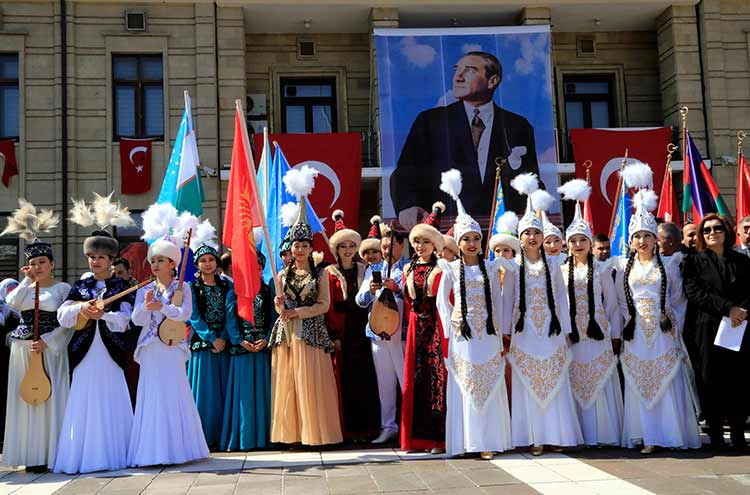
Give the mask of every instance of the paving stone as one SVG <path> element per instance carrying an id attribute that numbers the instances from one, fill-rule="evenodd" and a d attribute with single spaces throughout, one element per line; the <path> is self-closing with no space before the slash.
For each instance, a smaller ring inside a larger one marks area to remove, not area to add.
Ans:
<path id="1" fill-rule="evenodd" d="M 364 464 L 358 464 L 354 465 L 344 465 L 324 466 L 324 471 L 326 478 L 330 479 L 335 478 L 355 476 L 363 476 L 370 477 L 370 473 Z"/>
<path id="2" fill-rule="evenodd" d="M 296 479 L 285 477 L 282 483 L 282 491 L 283 495 L 328 495 L 329 492 L 327 484 L 324 478 L 316 478 Z"/>
<path id="3" fill-rule="evenodd" d="M 526 485 L 518 484 L 513 485 L 498 485 L 481 487 L 482 492 L 488 495 L 539 495 L 539 492 Z"/>
<path id="4" fill-rule="evenodd" d="M 431 490 L 450 488 L 477 487 L 475 484 L 460 472 L 454 471 L 428 471 L 424 472 L 418 472 L 418 475 L 428 486 Z"/>
<path id="5" fill-rule="evenodd" d="M 357 476 L 337 477 L 328 479 L 327 483 L 331 494 L 348 494 L 371 493 L 376 493 L 380 491 L 378 486 L 368 474 L 364 476 Z"/>
<path id="6" fill-rule="evenodd" d="M 225 485 L 229 484 L 233 486 L 237 484 L 239 477 L 239 473 L 225 472 L 211 472 L 207 473 L 199 473 L 192 486 L 202 486 Z"/>
<path id="7" fill-rule="evenodd" d="M 109 483 L 110 483 L 111 479 L 103 478 L 79 478 L 71 481 L 62 488 L 57 491 L 55 495 L 84 495 L 95 494 Z"/>
<path id="8" fill-rule="evenodd" d="M 144 475 L 142 476 L 134 476 L 115 478 L 110 481 L 100 492 L 101 495 L 111 495 L 115 492 L 122 491 L 130 491 L 130 493 L 137 493 L 147 487 L 152 481 L 155 475 Z"/>
<path id="9" fill-rule="evenodd" d="M 408 470 L 390 474 L 382 472 L 376 474 L 372 474 L 373 479 L 381 491 L 386 492 L 392 492 L 404 490 L 429 490 L 429 487 L 422 478 L 412 471 Z M 367 468 L 372 472 L 371 468 Z"/>
<path id="10" fill-rule="evenodd" d="M 473 483 L 478 486 L 513 484 L 521 483 L 520 481 L 508 473 L 498 468 L 492 468 L 488 469 L 477 469 L 463 472 L 462 474 L 468 478 Z"/>
<path id="11" fill-rule="evenodd" d="M 226 485 L 195 486 L 192 486 L 188 492 L 187 491 L 187 495 L 232 495 L 235 493 L 236 485 L 234 484 L 228 484 Z"/>

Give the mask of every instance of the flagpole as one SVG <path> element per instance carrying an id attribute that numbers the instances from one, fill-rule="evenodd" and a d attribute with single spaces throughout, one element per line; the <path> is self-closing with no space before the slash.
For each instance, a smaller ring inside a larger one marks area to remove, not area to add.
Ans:
<path id="1" fill-rule="evenodd" d="M 260 214 L 261 225 L 264 233 L 264 238 L 267 245 L 270 259 L 267 261 L 271 263 L 272 273 L 276 290 L 276 294 L 283 294 L 282 290 L 274 260 L 275 260 L 273 249 L 271 244 L 263 205 L 259 194 L 260 190 L 258 185 L 257 176 L 252 156 L 250 152 L 250 146 L 245 119 L 240 117 L 240 127 L 244 146 L 245 156 L 248 165 L 250 178 L 253 187 L 256 192 L 255 197 L 256 207 Z M 245 116 L 242 105 L 241 100 L 237 99 L 235 102 L 237 110 L 241 116 Z"/>
<path id="2" fill-rule="evenodd" d="M 609 228 L 609 232 L 611 236 L 612 230 L 614 226 L 615 218 L 617 214 L 617 206 L 612 211 L 610 223 Z M 618 179 L 617 193 L 619 197 L 622 192 L 623 180 L 622 175 L 618 174 L 619 178 Z M 628 155 L 628 148 L 625 149 L 624 157 L 622 161 L 620 171 L 627 165 Z M 624 208 L 624 201 L 623 206 Z"/>
<path id="3" fill-rule="evenodd" d="M 682 123 L 682 140 L 683 162 L 683 194 L 685 194 L 685 179 L 684 174 L 688 174 L 689 178 L 690 171 L 687 165 L 687 156 L 688 152 L 687 147 L 687 135 L 686 131 L 687 121 L 687 116 L 689 109 L 687 106 L 683 106 L 680 110 L 681 119 Z M 683 210 L 683 226 L 690 222 L 688 222 L 688 212 Z M 685 204 L 685 200 L 683 197 L 683 205 Z"/>
<path id="4" fill-rule="evenodd" d="M 497 211 L 497 195 L 498 191 L 502 165 L 508 161 L 505 158 L 497 157 L 495 158 L 496 170 L 493 198 L 493 206 L 490 218 L 489 228 L 486 243 L 486 247 L 484 255 L 486 260 L 489 259 L 490 251 L 490 242 L 493 230 L 494 230 L 495 218 Z"/>
<path id="5" fill-rule="evenodd" d="M 322 229 L 319 233 L 323 238 L 325 243 L 334 259 L 336 259 L 337 255 L 334 251 L 330 246 L 329 238 L 321 222 Z M 279 145 L 277 141 L 273 142 L 274 147 L 279 148 Z M 277 149 L 277 153 L 280 151 Z M 301 208 L 302 203 L 300 203 Z M 318 217 L 318 221 L 320 220 Z M 312 205 L 311 206 L 312 209 Z"/>
<path id="6" fill-rule="evenodd" d="M 746 173 L 742 168 L 742 160 L 743 142 L 746 137 L 746 133 L 742 130 L 737 131 L 738 144 L 737 167 L 738 168 L 737 193 L 737 199 L 739 200 L 742 193 L 740 186 L 741 183 L 740 178 Z M 736 201 L 735 214 L 735 228 L 736 244 L 739 244 L 739 222 L 741 221 L 740 214 L 739 201 Z"/>
<path id="7" fill-rule="evenodd" d="M 270 154 L 270 150 L 268 128 L 264 126 L 263 131 L 264 138 L 263 147 L 263 151 L 265 155 L 265 160 L 261 163 L 261 167 L 263 167 L 263 197 L 268 205 L 269 199 L 268 195 L 269 193 L 269 187 L 270 175 L 269 164 L 271 159 Z M 266 155 L 265 153 L 267 149 L 268 153 Z"/>

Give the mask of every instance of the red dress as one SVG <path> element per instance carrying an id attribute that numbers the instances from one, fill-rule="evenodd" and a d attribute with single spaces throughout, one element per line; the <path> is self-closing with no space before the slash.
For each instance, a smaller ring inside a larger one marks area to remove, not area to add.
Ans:
<path id="1" fill-rule="evenodd" d="M 345 438 L 376 435 L 380 426 L 380 407 L 375 368 L 372 357 L 370 340 L 365 333 L 368 316 L 368 309 L 360 308 L 355 301 L 355 297 L 364 276 L 365 266 L 359 263 L 353 268 L 348 270 L 342 270 L 335 266 L 327 267 L 331 297 L 330 307 L 325 319 L 332 340 L 341 340 L 341 349 L 334 354 L 334 368 L 339 393 L 340 417 Z"/>
<path id="2" fill-rule="evenodd" d="M 439 268 L 433 263 L 424 264 L 418 263 L 404 280 L 405 311 L 408 316 L 408 323 L 406 343 L 400 438 L 400 446 L 402 450 L 427 450 L 435 448 L 445 449 L 446 398 L 447 370 L 443 359 L 445 354 L 443 332 L 436 306 L 436 294 L 441 275 Z"/>

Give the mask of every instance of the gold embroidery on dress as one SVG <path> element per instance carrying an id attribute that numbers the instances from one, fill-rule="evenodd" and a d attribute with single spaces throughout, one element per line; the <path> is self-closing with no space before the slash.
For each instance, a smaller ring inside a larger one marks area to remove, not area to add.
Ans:
<path id="1" fill-rule="evenodd" d="M 586 333 L 589 323 L 588 292 L 588 283 L 587 278 L 582 278 L 574 276 L 574 289 L 576 301 L 576 324 L 580 337 L 581 342 L 590 339 Z M 595 317 L 605 337 L 609 336 L 608 319 L 605 317 L 603 307 L 595 302 Z M 594 282 L 594 294 L 600 294 L 599 288 L 596 279 Z M 568 268 L 566 264 L 566 274 Z M 566 278 L 566 285 L 568 279 Z"/>
<path id="2" fill-rule="evenodd" d="M 640 323 L 639 327 L 643 332 L 648 346 L 651 347 L 653 344 L 657 328 L 657 304 L 652 298 L 646 297 L 641 298 L 636 298 L 634 302 L 636 310 L 636 315 L 637 319 Z"/>
<path id="3" fill-rule="evenodd" d="M 567 350 L 565 346 L 561 346 L 554 354 L 546 358 L 538 358 L 532 355 L 526 353 L 519 348 L 512 346 L 510 351 L 513 357 L 513 363 L 516 367 L 516 371 L 526 378 L 531 389 L 530 392 L 541 402 L 545 402 L 555 388 L 562 377 L 562 373 L 566 363 L 567 357 Z"/>
<path id="4" fill-rule="evenodd" d="M 569 370 L 573 392 L 580 403 L 589 405 L 594 398 L 596 391 L 602 380 L 606 379 L 614 358 L 611 350 L 607 350 L 595 358 L 585 363 L 574 360 L 570 363 Z"/>
<path id="5" fill-rule="evenodd" d="M 496 355 L 485 363 L 475 364 L 467 360 L 456 354 L 451 353 L 452 368 L 457 380 L 461 383 L 471 398 L 476 408 L 480 410 L 491 394 L 498 380 L 503 379 L 503 364 L 502 349 L 499 349 Z"/>
<path id="6" fill-rule="evenodd" d="M 671 349 L 654 359 L 642 359 L 630 352 L 626 349 L 621 358 L 641 397 L 647 402 L 653 401 L 658 395 L 664 384 L 665 379 L 669 376 L 676 365 L 679 364 L 680 356 L 680 349 L 675 348 Z"/>
<path id="7" fill-rule="evenodd" d="M 535 330 L 538 336 L 541 337 L 545 335 L 545 323 L 548 317 L 548 310 L 549 310 L 546 298 L 546 290 L 539 287 L 534 287 L 527 290 L 528 315 L 531 319 Z"/>

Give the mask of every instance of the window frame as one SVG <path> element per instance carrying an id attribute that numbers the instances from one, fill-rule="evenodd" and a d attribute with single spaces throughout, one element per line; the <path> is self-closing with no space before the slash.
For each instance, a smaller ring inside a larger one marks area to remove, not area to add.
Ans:
<path id="1" fill-rule="evenodd" d="M 567 106 L 567 102 L 578 102 L 583 103 L 583 112 L 584 128 L 592 128 L 591 102 L 608 102 L 609 121 L 607 127 L 615 127 L 617 120 L 616 112 L 615 89 L 615 79 L 613 74 L 569 74 L 564 76 L 562 81 L 563 87 L 563 104 Z M 564 90 L 567 83 L 590 83 L 592 82 L 600 83 L 606 82 L 608 86 L 608 91 L 606 94 L 600 93 L 579 93 L 569 94 Z M 567 128 L 567 120 L 568 116 L 567 111 L 565 116 Z"/>
<path id="2" fill-rule="evenodd" d="M 15 259 L 12 271 L 7 274 L 8 277 L 16 279 L 18 277 L 21 258 L 20 242 L 18 236 L 0 237 L 0 246 L 13 246 L 15 249 Z M 0 211 L 0 219 L 4 219 L 6 224 L 8 219 L 12 214 L 12 212 L 4 211 Z M 4 279 L 2 272 L 0 272 L 0 280 Z"/>
<path id="3" fill-rule="evenodd" d="M 164 119 L 164 107 L 167 103 L 164 87 L 164 58 L 162 53 L 133 53 L 111 52 L 112 102 L 113 117 L 112 126 L 113 141 L 118 142 L 121 138 L 138 139 L 153 139 L 158 142 L 164 140 L 164 133 L 157 135 L 145 135 L 145 87 L 157 87 L 162 89 L 162 107 L 159 112 L 162 119 L 162 131 L 166 126 Z M 117 91 L 118 87 L 135 87 L 135 136 L 124 136 L 117 133 L 118 118 L 117 113 Z M 116 58 L 136 58 L 136 80 L 124 80 L 115 78 L 116 64 Z M 142 74 L 142 59 L 159 59 L 162 70 L 161 80 L 149 79 L 144 78 Z"/>
<path id="4" fill-rule="evenodd" d="M 323 75 L 321 76 L 282 76 L 279 80 L 279 93 L 281 133 L 287 133 L 287 123 L 286 110 L 287 106 L 303 106 L 305 110 L 305 133 L 314 133 L 312 107 L 318 105 L 325 105 L 330 106 L 331 110 L 332 124 L 330 132 L 334 133 L 338 132 L 338 110 L 337 77 L 333 75 Z M 285 95 L 285 89 L 287 85 L 317 86 L 330 85 L 331 89 L 331 96 L 306 97 L 289 97 Z"/>
<path id="5" fill-rule="evenodd" d="M 0 56 L 16 56 L 17 76 L 15 79 L 11 78 L 6 78 L 0 77 L 0 87 L 11 87 L 11 89 L 14 85 L 18 92 L 18 107 L 19 111 L 16 116 L 17 120 L 17 128 L 18 134 L 5 136 L 0 134 L 0 139 L 18 142 L 20 138 L 21 120 L 21 87 L 20 83 L 21 75 L 21 57 L 19 53 L 14 51 L 9 52 L 0 52 Z"/>

